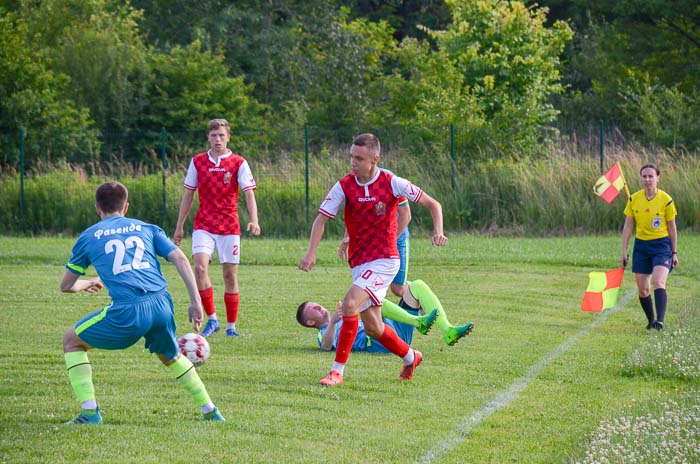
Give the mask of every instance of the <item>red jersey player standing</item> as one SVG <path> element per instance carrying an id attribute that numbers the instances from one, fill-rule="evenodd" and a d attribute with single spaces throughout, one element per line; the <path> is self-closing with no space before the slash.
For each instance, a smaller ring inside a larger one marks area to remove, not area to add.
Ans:
<path id="1" fill-rule="evenodd" d="M 343 204 L 346 229 L 349 236 L 349 264 L 352 269 L 352 285 L 345 295 L 342 304 L 342 324 L 337 343 L 335 360 L 328 375 L 321 380 L 321 385 L 336 386 L 343 382 L 344 367 L 347 362 L 358 328 L 358 321 L 361 316 L 367 335 L 377 340 L 391 352 L 402 358 L 404 366 L 399 376 L 400 380 L 410 380 L 423 357 L 419 351 L 413 349 L 397 336 L 396 332 L 382 321 L 381 306 L 387 290 L 398 270 L 400 261 L 397 246 L 397 211 L 399 200 L 402 196 L 428 209 L 431 214 L 434 228 L 432 242 L 436 246 L 445 246 L 448 240 L 443 231 L 443 221 L 441 204 L 407 180 L 378 168 L 380 144 L 376 136 L 363 133 L 355 138 L 350 150 L 352 173 L 339 180 L 330 191 L 322 203 L 311 230 L 309 248 L 299 264 L 301 270 L 308 272 L 315 266 L 317 249 L 324 232 L 326 222 L 335 217 Z"/>
<path id="2" fill-rule="evenodd" d="M 215 307 L 212 283 L 209 277 L 208 268 L 215 250 L 223 267 L 223 275 L 225 287 L 224 300 L 227 318 L 226 335 L 237 336 L 236 325 L 239 307 L 239 291 L 237 273 L 240 260 L 240 227 L 237 205 L 239 187 L 243 191 L 250 220 L 246 228 L 251 236 L 258 236 L 261 232 L 258 222 L 257 207 L 254 192 L 256 184 L 247 161 L 227 148 L 230 137 L 230 126 L 226 119 L 214 119 L 207 124 L 207 132 L 210 150 L 194 156 L 189 165 L 184 184 L 185 189 L 173 238 L 174 243 L 180 247 L 184 233 L 184 224 L 192 205 L 195 191 L 199 190 L 199 207 L 194 219 L 194 230 L 192 236 L 192 251 L 197 285 L 208 320 L 202 332 L 206 338 L 220 329 Z"/>

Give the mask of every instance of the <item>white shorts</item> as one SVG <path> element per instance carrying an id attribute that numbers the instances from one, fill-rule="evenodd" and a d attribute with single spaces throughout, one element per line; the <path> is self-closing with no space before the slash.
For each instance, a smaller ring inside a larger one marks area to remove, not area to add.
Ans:
<path id="1" fill-rule="evenodd" d="M 399 270 L 400 264 L 400 260 L 396 258 L 383 258 L 359 265 L 352 269 L 352 274 L 353 284 L 365 291 L 370 298 L 360 306 L 360 313 L 371 306 L 382 307 L 382 301 L 386 296 L 388 288 Z"/>
<path id="2" fill-rule="evenodd" d="M 192 254 L 205 253 L 211 258 L 215 249 L 221 263 L 234 264 L 239 264 L 240 260 L 240 235 L 222 235 L 212 234 L 203 230 L 194 230 L 192 237 Z"/>

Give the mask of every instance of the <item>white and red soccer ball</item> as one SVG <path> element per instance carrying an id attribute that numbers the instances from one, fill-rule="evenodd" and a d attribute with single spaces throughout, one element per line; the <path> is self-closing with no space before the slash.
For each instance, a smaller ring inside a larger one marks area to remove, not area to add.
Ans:
<path id="1" fill-rule="evenodd" d="M 206 362 L 210 355 L 210 347 L 208 341 L 202 335 L 195 333 L 187 333 L 178 338 L 179 351 L 185 356 L 196 366 L 201 366 Z"/>

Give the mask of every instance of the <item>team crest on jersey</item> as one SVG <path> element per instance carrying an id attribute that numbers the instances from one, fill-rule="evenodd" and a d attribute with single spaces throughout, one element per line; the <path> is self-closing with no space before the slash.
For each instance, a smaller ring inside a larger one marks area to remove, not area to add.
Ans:
<path id="1" fill-rule="evenodd" d="M 224 184 L 230 184 L 232 176 L 231 172 L 226 172 L 223 177 L 223 180 Z"/>
<path id="2" fill-rule="evenodd" d="M 375 211 L 377 216 L 384 216 L 386 213 L 386 204 L 380 201 L 375 205 Z"/>
<path id="3" fill-rule="evenodd" d="M 654 229 L 658 229 L 660 228 L 662 223 L 662 219 L 659 217 L 654 217 L 652 220 L 652 228 Z"/>

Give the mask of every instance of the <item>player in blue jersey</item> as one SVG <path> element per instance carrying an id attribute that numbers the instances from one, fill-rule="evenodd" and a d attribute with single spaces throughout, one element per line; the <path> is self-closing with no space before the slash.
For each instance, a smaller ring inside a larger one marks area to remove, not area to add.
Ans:
<path id="1" fill-rule="evenodd" d="M 297 309 L 297 321 L 303 326 L 319 330 L 317 340 L 320 348 L 326 351 L 335 350 L 342 322 L 342 304 L 338 304 L 332 316 L 329 311 L 320 304 L 312 302 L 302 302 Z M 406 322 L 400 322 L 390 318 L 384 314 L 388 307 L 394 305 L 391 301 L 384 300 L 382 308 L 383 312 L 383 322 L 391 326 L 402 340 L 408 344 L 412 342 L 414 327 L 424 334 L 427 334 L 436 318 L 437 310 L 432 311 L 429 315 L 418 316 L 418 310 L 407 311 L 396 306 L 397 310 L 406 314 L 400 319 Z M 387 349 L 378 341 L 368 336 L 365 331 L 363 323 L 358 321 L 358 330 L 351 348 L 352 351 L 359 351 L 389 353 Z"/>
<path id="2" fill-rule="evenodd" d="M 636 226 L 633 254 L 633 269 L 638 290 L 639 300 L 648 321 L 646 328 L 660 330 L 664 329 L 664 320 L 667 304 L 666 281 L 671 270 L 678 265 L 677 246 L 676 207 L 670 195 L 658 188 L 660 170 L 655 164 L 646 164 L 639 170 L 644 188 L 631 195 L 624 210 L 625 220 L 622 235 L 622 245 L 621 264 L 626 267 L 628 259 L 628 245 Z M 654 300 L 652 303 L 651 290 L 652 283 L 654 291 Z M 654 313 L 654 306 L 656 306 L 656 317 Z"/>
<path id="3" fill-rule="evenodd" d="M 147 348 L 158 357 L 201 409 L 205 420 L 218 421 L 225 420 L 211 400 L 192 363 L 178 351 L 173 302 L 167 290 L 167 282 L 161 271 L 158 257 L 162 257 L 173 263 L 185 284 L 190 298 L 189 317 L 196 331 L 200 329 L 203 317 L 202 305 L 188 257 L 168 239 L 162 228 L 125 216 L 128 209 L 128 192 L 125 186 L 117 182 L 108 182 L 99 186 L 96 192 L 96 209 L 101 220 L 81 233 L 74 246 L 60 285 L 60 290 L 65 293 L 96 292 L 106 286 L 112 301 L 109 305 L 83 318 L 64 334 L 63 343 L 65 360 L 71 385 L 82 407 L 81 415 L 67 424 L 101 424 L 102 420 L 92 379 L 92 368 L 86 352 L 92 348 L 115 350 L 128 348 L 143 337 Z M 90 265 L 94 267 L 99 277 L 81 279 Z"/>
<path id="4" fill-rule="evenodd" d="M 447 345 L 452 346 L 464 336 L 469 334 L 473 328 L 472 322 L 459 326 L 451 325 L 439 300 L 426 283 L 420 280 L 409 282 L 405 296 L 412 298 L 414 293 L 422 295 L 423 299 L 414 303 L 414 307 L 407 306 L 401 307 L 388 300 L 383 300 L 381 309 L 383 322 L 390 325 L 396 332 L 398 336 L 408 344 L 412 342 L 414 328 L 424 335 L 428 333 L 432 326 L 436 321 L 443 336 L 443 340 Z M 342 322 L 342 313 L 340 304 L 332 315 L 328 310 L 318 303 L 310 302 L 303 302 L 298 306 L 296 316 L 298 322 L 303 326 L 319 330 L 318 343 L 320 348 L 327 351 L 334 350 Z M 388 352 L 384 346 L 376 340 L 368 336 L 361 321 L 358 324 L 358 331 L 352 346 L 351 351 Z M 427 309 L 427 314 L 419 315 L 420 306 Z"/>

